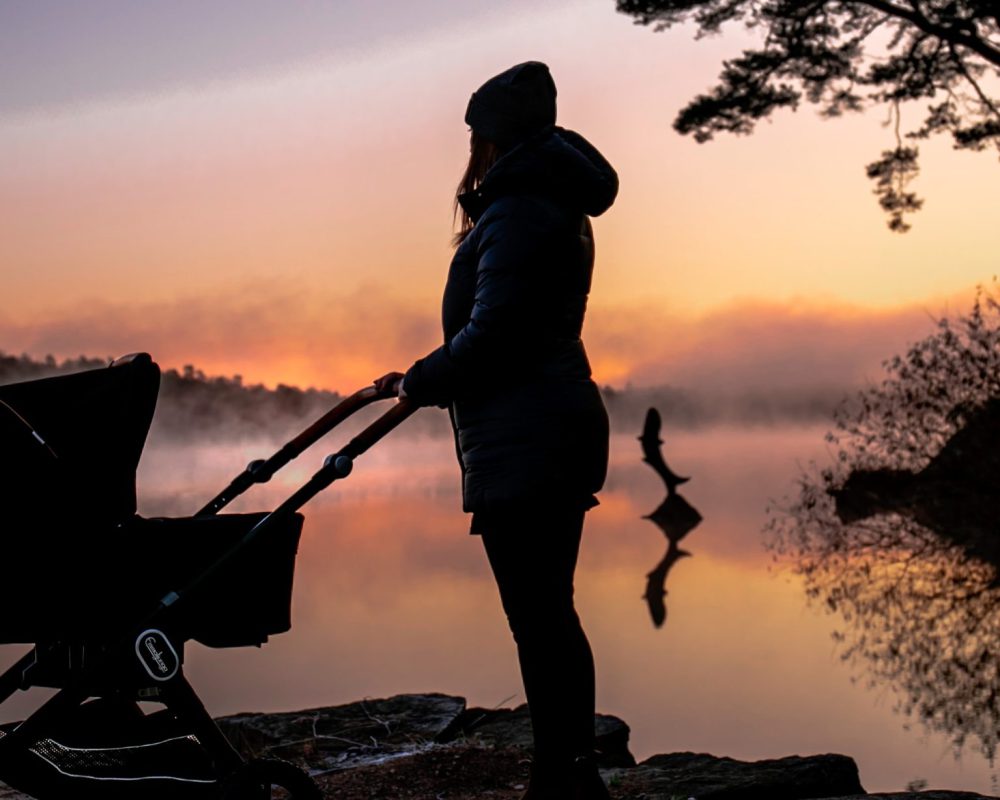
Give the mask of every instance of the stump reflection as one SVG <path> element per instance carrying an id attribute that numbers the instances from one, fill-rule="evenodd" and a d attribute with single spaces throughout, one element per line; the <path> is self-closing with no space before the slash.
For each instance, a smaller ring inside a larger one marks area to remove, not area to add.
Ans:
<path id="1" fill-rule="evenodd" d="M 662 441 L 659 437 L 661 426 L 660 416 L 656 409 L 650 408 L 647 413 L 642 435 L 639 437 L 645 462 L 651 466 L 663 480 L 667 491 L 666 498 L 652 513 L 643 517 L 655 523 L 668 541 L 667 551 L 657 566 L 648 574 L 644 595 L 655 628 L 662 627 L 667 617 L 666 598 L 666 582 L 668 573 L 676 562 L 692 554 L 679 548 L 679 542 L 702 521 L 701 515 L 676 489 L 690 478 L 677 476 L 667 465 L 662 453 Z"/>

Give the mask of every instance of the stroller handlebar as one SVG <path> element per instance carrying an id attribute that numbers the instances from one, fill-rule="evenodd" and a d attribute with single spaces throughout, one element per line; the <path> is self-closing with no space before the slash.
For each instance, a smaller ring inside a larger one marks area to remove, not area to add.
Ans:
<path id="1" fill-rule="evenodd" d="M 413 414 L 420 406 L 406 398 L 401 398 L 399 402 L 379 417 L 358 434 L 336 453 L 327 456 L 322 466 L 310 479 L 264 519 L 250 532 L 250 537 L 257 535 L 257 528 L 264 529 L 269 523 L 270 518 L 277 518 L 296 511 L 303 505 L 335 481 L 346 477 L 352 472 L 354 459 L 363 454 Z"/>
<path id="2" fill-rule="evenodd" d="M 373 385 L 369 385 L 347 397 L 315 422 L 287 443 L 279 452 L 286 451 L 293 453 L 289 460 L 296 457 L 343 421 L 362 408 L 376 401 L 395 397 L 395 393 L 390 390 L 380 391 Z"/>
<path id="3" fill-rule="evenodd" d="M 346 457 L 352 460 L 364 453 L 416 411 L 419 407 L 411 400 L 405 397 L 400 399 L 398 403 L 373 422 L 353 438 L 341 451 L 329 458 Z"/>
<path id="4" fill-rule="evenodd" d="M 268 482 L 274 474 L 353 414 L 374 402 L 395 397 L 395 393 L 388 387 L 381 391 L 373 383 L 348 396 L 274 453 L 270 458 L 251 461 L 243 472 L 236 476 L 227 487 L 197 512 L 194 516 L 207 516 L 215 514 L 255 484 Z"/>
<path id="5" fill-rule="evenodd" d="M 147 627 L 153 624 L 155 616 L 201 587 L 210 583 L 210 578 L 234 558 L 238 552 L 260 537 L 264 536 L 283 520 L 296 512 L 306 503 L 337 480 L 347 477 L 352 472 L 354 459 L 364 453 L 413 414 L 420 407 L 410 399 L 401 398 L 399 402 L 371 423 L 340 450 L 325 459 L 321 468 L 305 483 L 276 508 L 261 519 L 242 539 L 182 589 L 168 593 L 161 601 L 158 610 L 141 625 Z"/>

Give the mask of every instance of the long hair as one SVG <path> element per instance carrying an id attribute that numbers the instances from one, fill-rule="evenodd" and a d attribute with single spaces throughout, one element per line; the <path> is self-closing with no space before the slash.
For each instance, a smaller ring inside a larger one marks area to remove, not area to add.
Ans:
<path id="1" fill-rule="evenodd" d="M 487 172 L 497 160 L 500 154 L 498 147 L 490 140 L 483 137 L 472 131 L 471 136 L 469 161 L 463 175 L 458 184 L 454 206 L 453 219 L 459 223 L 459 228 L 454 238 L 453 243 L 456 247 L 462 242 L 474 226 L 474 222 L 458 201 L 458 196 L 464 193 L 471 192 L 481 184 Z"/>

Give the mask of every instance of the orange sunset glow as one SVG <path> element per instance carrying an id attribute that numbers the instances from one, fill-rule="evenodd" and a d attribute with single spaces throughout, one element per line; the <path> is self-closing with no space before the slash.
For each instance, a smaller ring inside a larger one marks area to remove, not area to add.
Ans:
<path id="1" fill-rule="evenodd" d="M 531 57 L 549 62 L 559 87 L 559 123 L 582 132 L 607 154 L 622 178 L 619 202 L 596 223 L 598 259 L 586 337 L 599 382 L 669 382 L 686 374 L 685 360 L 726 360 L 738 345 L 749 365 L 764 370 L 780 356 L 782 331 L 794 320 L 819 350 L 842 350 L 845 336 L 861 346 L 854 359 L 834 353 L 833 380 L 851 382 L 928 329 L 929 316 L 943 314 L 997 271 L 995 161 L 987 154 L 952 153 L 943 141 L 925 144 L 918 190 L 928 200 L 909 235 L 889 235 L 862 166 L 891 142 L 876 114 L 823 122 L 808 108 L 761 125 L 753 135 L 698 145 L 669 127 L 678 107 L 713 80 L 721 58 L 737 53 L 745 33 L 697 42 L 683 29 L 660 33 L 634 26 L 606 0 L 453 11 L 430 3 L 425 24 L 322 47 L 259 56 L 247 41 L 221 42 L 242 56 L 240 70 L 219 62 L 143 85 L 141 64 L 115 63 L 94 67 L 90 85 L 64 97 L 47 84 L 30 93 L 32 74 L 24 75 L 19 101 L 0 108 L 0 252 L 5 278 L 0 337 L 5 352 L 73 356 L 149 350 L 166 366 L 197 365 L 210 373 L 235 374 L 270 385 L 280 382 L 345 390 L 391 368 L 404 368 L 438 342 L 438 298 L 450 256 L 451 204 L 468 143 L 462 115 L 469 93 L 486 75 Z M 114 70 L 135 70 L 127 91 Z M 110 28 L 107 61 L 121 47 Z M 767 355 L 758 363 L 753 342 L 759 338 Z"/>
<path id="2" fill-rule="evenodd" d="M 1000 417 L 1000 170 L 994 146 L 1000 71 L 971 59 L 1000 59 L 1000 21 L 984 3 L 649 3 L 627 0 L 87 0 L 0 1 L 0 442 L 6 456 L 0 482 L 0 588 L 8 589 L 0 623 L 0 797 L 64 797 L 19 785 L 25 752 L 59 786 L 99 779 L 133 787 L 187 780 L 203 797 L 265 796 L 273 773 L 298 786 L 286 796 L 395 797 L 688 797 L 729 778 L 660 766 L 675 756 L 759 761 L 821 754 L 805 793 L 828 781 L 830 758 L 872 793 L 946 789 L 997 794 L 1000 717 L 1000 541 L 997 537 Z M 683 119 L 736 126 L 763 113 L 752 132 L 700 142 L 673 129 L 679 113 L 717 86 L 724 63 L 732 86 Z M 906 69 L 881 71 L 892 24 L 911 25 L 945 67 L 908 56 Z M 982 88 L 977 111 L 928 111 L 937 70 Z M 707 36 L 691 20 L 660 31 L 631 17 L 667 6 L 675 13 L 749 14 Z M 198 752 L 189 777 L 160 771 L 159 751 Z M 75 774 L 44 754 L 59 749 L 108 773 Z M 806 92 L 794 112 L 767 89 L 787 79 Z M 333 722 L 333 706 L 358 703 L 362 734 Z M 367 703 L 425 703 L 439 711 L 373 712 Z M 924 12 L 957 18 L 930 34 L 909 17 Z M 778 16 L 760 59 L 732 60 L 762 43 L 771 11 Z M 901 206 L 912 229 L 896 234 L 886 223 Z M 887 92 L 853 114 L 854 92 Z M 989 54 L 968 49 L 980 22 Z M 834 104 L 824 118 L 808 92 Z M 455 215 L 460 180 L 467 216 Z"/>

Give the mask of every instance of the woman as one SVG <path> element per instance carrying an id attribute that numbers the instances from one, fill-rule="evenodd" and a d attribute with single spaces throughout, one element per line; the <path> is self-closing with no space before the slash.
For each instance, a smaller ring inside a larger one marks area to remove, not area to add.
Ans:
<path id="1" fill-rule="evenodd" d="M 527 797 L 531 800 L 608 798 L 594 762 L 594 662 L 573 604 L 573 578 L 584 518 L 604 480 L 608 454 L 608 421 L 580 337 L 595 255 L 589 216 L 601 214 L 612 205 L 619 185 L 615 171 L 593 146 L 576 133 L 555 126 L 556 89 L 546 64 L 526 61 L 490 79 L 471 96 L 465 119 L 471 130 L 470 159 L 455 202 L 461 224 L 443 298 L 444 344 L 417 362 L 403 375 L 393 372 L 376 381 L 380 388 L 391 384 L 417 404 L 449 407 L 463 476 L 463 510 L 473 513 L 472 532 L 481 535 L 516 643 L 535 739 L 535 755 Z"/>

